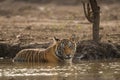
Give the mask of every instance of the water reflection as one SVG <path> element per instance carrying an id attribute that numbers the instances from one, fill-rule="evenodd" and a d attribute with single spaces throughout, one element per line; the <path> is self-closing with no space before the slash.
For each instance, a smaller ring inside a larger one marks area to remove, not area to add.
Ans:
<path id="1" fill-rule="evenodd" d="M 9 61 L 5 61 L 1 60 L 0 63 L 0 80 L 49 80 L 47 79 L 52 80 L 119 80 L 120 78 L 120 62 L 119 60 L 115 61 L 89 61 L 91 62 L 85 61 L 81 61 L 80 63 L 76 64 L 71 64 L 73 65 L 67 64 L 63 65 L 57 64 L 19 64 L 13 63 Z"/>

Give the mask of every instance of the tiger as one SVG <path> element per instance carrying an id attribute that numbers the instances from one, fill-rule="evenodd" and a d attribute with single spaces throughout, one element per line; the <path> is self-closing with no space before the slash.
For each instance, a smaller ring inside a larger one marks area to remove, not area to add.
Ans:
<path id="1" fill-rule="evenodd" d="M 34 62 L 43 63 L 49 63 L 47 62 L 51 63 L 66 62 L 71 60 L 74 56 L 74 54 L 76 50 L 76 45 L 75 38 L 73 37 L 66 39 L 61 39 L 61 40 L 55 37 L 52 39 L 54 40 L 53 44 L 46 49 L 43 50 L 39 49 L 24 49 L 18 52 L 14 58 L 13 57 L 13 62 L 29 62 L 36 63 Z"/>

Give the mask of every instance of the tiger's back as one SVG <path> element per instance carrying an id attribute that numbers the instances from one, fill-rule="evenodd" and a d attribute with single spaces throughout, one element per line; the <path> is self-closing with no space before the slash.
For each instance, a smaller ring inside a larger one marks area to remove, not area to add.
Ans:
<path id="1" fill-rule="evenodd" d="M 14 61 L 19 62 L 34 62 L 32 61 L 36 62 L 40 60 L 38 59 L 42 59 L 42 57 L 40 58 L 37 56 L 41 55 L 42 56 L 43 55 L 43 51 L 42 51 L 38 49 L 25 49 L 23 50 L 22 50 L 18 53 L 14 59 Z"/>
<path id="2" fill-rule="evenodd" d="M 46 62 L 57 62 L 57 58 L 56 57 L 55 58 L 53 54 L 54 54 L 54 52 L 50 52 L 46 50 L 40 50 L 40 49 L 25 49 L 20 51 L 20 52 L 15 56 L 15 58 L 13 59 L 14 60 L 14 62 L 40 62 L 40 63 L 46 63 Z M 49 55 L 50 54 L 50 55 Z M 53 55 L 53 56 L 52 56 Z"/>

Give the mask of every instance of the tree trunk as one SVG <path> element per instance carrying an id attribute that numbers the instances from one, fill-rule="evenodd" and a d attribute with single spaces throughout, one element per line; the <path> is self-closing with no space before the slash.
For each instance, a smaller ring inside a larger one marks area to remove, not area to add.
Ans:
<path id="1" fill-rule="evenodd" d="M 95 42 L 99 42 L 100 38 L 99 37 L 99 31 L 100 17 L 100 8 L 97 3 L 96 0 L 90 0 L 90 2 L 93 14 L 93 39 Z"/>

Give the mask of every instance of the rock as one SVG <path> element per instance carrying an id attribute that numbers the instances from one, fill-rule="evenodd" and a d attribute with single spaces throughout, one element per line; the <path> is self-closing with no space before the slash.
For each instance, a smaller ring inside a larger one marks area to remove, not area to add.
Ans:
<path id="1" fill-rule="evenodd" d="M 0 42 L 0 57 L 3 57 L 4 58 L 9 54 L 10 44 L 4 42 Z"/>
<path id="2" fill-rule="evenodd" d="M 46 48 L 52 43 L 36 43 L 26 44 L 22 45 L 18 43 L 14 44 L 16 43 L 13 44 L 5 43 L 0 43 L 0 57 L 7 58 L 11 58 L 15 57 L 15 56 L 19 51 L 23 49 L 36 48 Z"/>
<path id="3" fill-rule="evenodd" d="M 120 58 L 120 52 L 116 46 L 111 43 L 102 43 L 104 42 L 97 43 L 93 41 L 88 41 L 90 40 L 86 41 L 82 41 L 78 42 L 75 55 L 73 59 L 73 62 L 77 62 L 83 60 L 92 60 L 107 59 Z"/>

